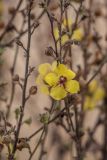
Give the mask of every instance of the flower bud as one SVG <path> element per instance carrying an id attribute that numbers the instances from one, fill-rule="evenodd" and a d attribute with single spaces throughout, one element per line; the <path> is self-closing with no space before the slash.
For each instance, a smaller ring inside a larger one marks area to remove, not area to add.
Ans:
<path id="1" fill-rule="evenodd" d="M 31 95 L 35 95 L 37 92 L 37 87 L 35 86 L 31 86 L 31 88 L 29 90 L 29 94 Z"/>
<path id="2" fill-rule="evenodd" d="M 14 83 L 15 82 L 19 81 L 19 75 L 15 74 L 17 75 L 14 75 L 12 79 L 13 79 Z"/>
<path id="3" fill-rule="evenodd" d="M 47 49 L 45 51 L 45 55 L 50 56 L 52 56 L 54 51 L 53 52 L 53 48 L 51 47 L 47 47 Z"/>
<path id="4" fill-rule="evenodd" d="M 15 40 L 17 45 L 22 46 L 23 46 L 22 42 L 18 39 Z"/>

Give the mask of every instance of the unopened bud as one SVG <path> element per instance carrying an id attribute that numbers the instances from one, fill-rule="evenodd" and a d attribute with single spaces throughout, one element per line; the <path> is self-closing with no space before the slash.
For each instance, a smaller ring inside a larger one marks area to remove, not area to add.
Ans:
<path id="1" fill-rule="evenodd" d="M 53 52 L 53 48 L 51 47 L 47 47 L 47 49 L 45 51 L 45 55 L 50 56 L 52 56 L 54 51 Z"/>
<path id="2" fill-rule="evenodd" d="M 48 124 L 49 120 L 49 114 L 48 113 L 44 113 L 40 115 L 40 122 L 46 124 Z"/>
<path id="3" fill-rule="evenodd" d="M 35 15 L 32 13 L 30 16 L 33 21 L 35 19 Z"/>
<path id="4" fill-rule="evenodd" d="M 64 7 L 65 8 L 66 8 L 70 5 L 70 1 L 69 0 L 65 0 Z"/>
<path id="5" fill-rule="evenodd" d="M 13 76 L 13 80 L 14 82 L 19 81 L 19 74 L 18 76 L 17 74 Z"/>
<path id="6" fill-rule="evenodd" d="M 17 149 L 21 151 L 23 148 L 29 148 L 29 144 L 27 142 L 25 138 L 20 138 L 19 140 L 18 138 Z"/>
<path id="7" fill-rule="evenodd" d="M 73 44 L 78 45 L 80 45 L 80 41 L 78 41 L 74 39 L 73 42 Z"/>
<path id="8" fill-rule="evenodd" d="M 3 143 L 7 145 L 10 143 L 11 143 L 12 140 L 11 137 L 7 135 L 8 136 L 4 136 L 3 139 Z"/>
<path id="9" fill-rule="evenodd" d="M 37 87 L 36 86 L 32 86 L 29 90 L 29 94 L 31 95 L 35 95 L 37 92 Z"/>
<path id="10" fill-rule="evenodd" d="M 23 46 L 22 42 L 18 39 L 15 40 L 15 41 L 17 45 L 22 46 Z"/>

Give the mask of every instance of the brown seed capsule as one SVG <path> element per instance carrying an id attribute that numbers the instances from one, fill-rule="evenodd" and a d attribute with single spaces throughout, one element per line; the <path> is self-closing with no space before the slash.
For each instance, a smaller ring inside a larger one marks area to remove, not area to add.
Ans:
<path id="1" fill-rule="evenodd" d="M 25 138 L 21 138 L 19 139 L 18 140 L 17 149 L 21 151 L 23 148 L 29 148 L 29 144 L 27 142 Z"/>
<path id="2" fill-rule="evenodd" d="M 37 87 L 35 86 L 31 86 L 31 88 L 29 90 L 29 94 L 31 95 L 35 95 L 37 92 Z"/>
<path id="3" fill-rule="evenodd" d="M 45 55 L 50 56 L 51 56 L 55 53 L 54 52 L 52 47 L 47 47 L 47 49 L 45 51 Z"/>
<path id="4" fill-rule="evenodd" d="M 14 75 L 12 79 L 13 79 L 14 83 L 15 82 L 19 81 L 19 75 L 15 74 L 17 75 Z"/>

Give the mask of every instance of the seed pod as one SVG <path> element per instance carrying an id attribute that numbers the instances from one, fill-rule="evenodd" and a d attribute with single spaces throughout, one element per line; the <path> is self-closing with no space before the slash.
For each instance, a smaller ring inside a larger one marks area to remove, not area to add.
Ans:
<path id="1" fill-rule="evenodd" d="M 4 136 L 3 139 L 3 143 L 7 145 L 12 142 L 12 141 L 11 137 L 7 135 L 8 136 Z"/>
<path id="2" fill-rule="evenodd" d="M 50 56 L 51 56 L 55 53 L 52 52 L 54 52 L 52 47 L 47 47 L 47 49 L 45 51 L 45 55 Z"/>
<path id="3" fill-rule="evenodd" d="M 19 75 L 15 74 L 17 75 L 14 75 L 12 79 L 13 79 L 14 82 L 18 82 L 19 80 Z"/>
<path id="4" fill-rule="evenodd" d="M 22 46 L 23 46 L 22 42 L 18 39 L 15 40 L 17 45 Z"/>
<path id="5" fill-rule="evenodd" d="M 30 148 L 30 147 L 25 138 L 21 138 L 19 139 L 18 140 L 17 149 L 21 151 L 22 149 L 26 148 Z"/>
<path id="6" fill-rule="evenodd" d="M 37 86 L 31 86 L 31 88 L 29 90 L 29 94 L 31 95 L 35 95 L 37 92 Z"/>

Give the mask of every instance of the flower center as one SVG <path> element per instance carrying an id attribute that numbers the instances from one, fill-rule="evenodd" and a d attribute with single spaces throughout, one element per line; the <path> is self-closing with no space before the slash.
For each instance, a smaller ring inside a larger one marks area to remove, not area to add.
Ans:
<path id="1" fill-rule="evenodd" d="M 65 85 L 64 84 L 67 80 L 67 78 L 63 76 L 60 76 L 59 81 L 60 86 L 61 85 Z"/>

